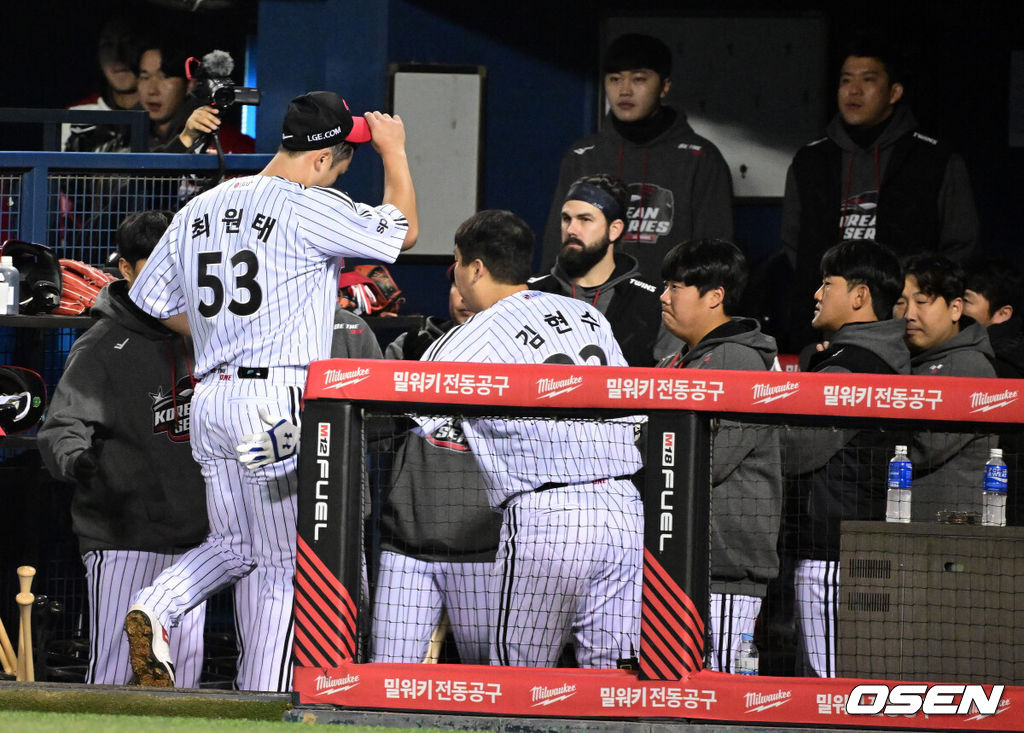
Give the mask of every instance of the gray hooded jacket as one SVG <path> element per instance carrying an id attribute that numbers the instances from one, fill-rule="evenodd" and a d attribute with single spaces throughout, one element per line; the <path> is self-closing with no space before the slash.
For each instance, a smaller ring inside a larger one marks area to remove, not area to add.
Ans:
<path id="1" fill-rule="evenodd" d="M 765 597 L 768 583 L 778 575 L 779 563 L 777 545 L 782 503 L 782 478 L 777 431 L 769 426 L 722 420 L 713 425 L 711 516 L 711 592 Z M 777 351 L 775 339 L 762 333 L 756 319 L 735 318 L 711 332 L 695 347 L 662 360 L 659 366 L 690 369 L 771 370 L 775 364 Z"/>
<path id="2" fill-rule="evenodd" d="M 917 430 L 911 442 L 909 455 L 914 467 L 911 510 L 911 521 L 935 522 L 939 511 L 955 511 L 981 514 L 981 490 L 984 468 L 991 448 L 997 446 L 997 436 L 978 432 L 960 433 L 945 433 Z M 972 319 L 964 317 L 958 334 L 937 346 L 911 357 L 911 370 L 914 375 L 965 377 L 996 377 L 996 372 L 991 360 L 994 356 L 986 329 Z"/>

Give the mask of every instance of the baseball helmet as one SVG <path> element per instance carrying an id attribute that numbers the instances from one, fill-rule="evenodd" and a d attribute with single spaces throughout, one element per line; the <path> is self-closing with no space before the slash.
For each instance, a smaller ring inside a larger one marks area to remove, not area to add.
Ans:
<path id="1" fill-rule="evenodd" d="M 25 431 L 35 426 L 42 417 L 46 402 L 46 388 L 42 377 L 32 370 L 11 366 L 1 366 L 0 371 L 0 429 L 7 434 Z"/>
<path id="2" fill-rule="evenodd" d="M 61 269 L 58 258 L 50 248 L 44 245 L 18 240 L 7 240 L 0 249 L 0 256 L 11 256 L 14 267 L 19 271 L 19 289 L 20 295 L 19 312 L 28 315 L 50 312 L 59 305 L 61 297 L 62 281 Z"/>

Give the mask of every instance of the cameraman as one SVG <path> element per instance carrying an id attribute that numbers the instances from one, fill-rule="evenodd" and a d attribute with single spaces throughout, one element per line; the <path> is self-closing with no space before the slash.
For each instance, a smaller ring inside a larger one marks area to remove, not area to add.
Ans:
<path id="1" fill-rule="evenodd" d="M 187 153 L 213 151 L 211 134 L 219 128 L 221 144 L 224 153 L 254 153 L 254 141 L 229 123 L 222 123 L 219 110 L 205 104 L 188 93 L 195 87 L 195 81 L 186 78 L 186 62 L 189 56 L 175 40 L 163 39 L 147 43 L 140 58 L 138 87 L 141 103 L 149 114 L 151 125 L 149 145 L 150 152 Z"/>

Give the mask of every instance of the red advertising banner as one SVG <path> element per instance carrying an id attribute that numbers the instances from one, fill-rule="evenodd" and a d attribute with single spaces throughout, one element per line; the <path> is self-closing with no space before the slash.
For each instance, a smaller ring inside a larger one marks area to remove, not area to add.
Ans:
<path id="1" fill-rule="evenodd" d="M 1024 688 L 994 685 L 907 683 L 867 680 L 744 676 L 702 671 L 679 681 L 642 682 L 632 671 L 496 667 L 461 665 L 349 664 L 330 669 L 297 667 L 293 679 L 300 704 L 326 704 L 354 708 L 432 711 L 495 715 L 544 716 L 579 718 L 634 718 L 701 719 L 750 723 L 976 730 L 1024 730 Z"/>
<path id="2" fill-rule="evenodd" d="M 679 409 L 720 412 L 918 419 L 1008 423 L 1024 423 L 1024 402 L 1020 401 L 1024 385 L 1020 380 L 827 373 L 727 371 L 552 365 L 520 365 L 337 359 L 314 362 L 310 367 L 305 398 L 491 406 L 596 407 L 618 409 Z"/>

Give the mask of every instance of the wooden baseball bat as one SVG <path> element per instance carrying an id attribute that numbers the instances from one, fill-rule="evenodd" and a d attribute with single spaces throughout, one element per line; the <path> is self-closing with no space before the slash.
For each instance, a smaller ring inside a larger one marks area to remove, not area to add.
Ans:
<path id="1" fill-rule="evenodd" d="M 25 565 L 17 568 L 17 575 L 19 576 L 20 588 L 20 593 L 30 593 L 33 578 L 36 574 L 36 569 L 31 566 Z"/>
<path id="2" fill-rule="evenodd" d="M 17 659 L 5 627 L 0 617 L 0 662 L 6 674 L 16 674 Z"/>
<path id="3" fill-rule="evenodd" d="M 28 681 L 26 663 L 30 663 L 31 659 L 25 659 L 24 638 L 23 630 L 25 614 L 24 608 L 21 613 L 21 620 L 19 624 L 19 639 L 18 656 L 14 658 L 16 670 L 16 679 L 23 681 Z M 31 586 L 37 570 L 31 566 L 26 565 L 18 567 L 16 571 L 19 578 L 20 592 L 16 600 L 20 604 L 19 597 L 24 594 L 31 595 Z M 29 638 L 29 647 L 32 642 Z"/>
<path id="4" fill-rule="evenodd" d="M 431 636 L 427 652 L 423 663 L 432 664 L 437 664 L 439 661 L 444 641 L 450 626 L 448 615 L 446 609 L 442 609 L 442 614 Z"/>
<path id="5" fill-rule="evenodd" d="M 31 616 L 32 607 L 35 599 L 34 595 L 30 593 L 19 593 L 16 597 L 16 601 L 20 607 L 21 615 L 21 623 L 19 641 L 19 648 L 21 652 L 18 659 L 19 674 L 17 678 L 20 681 L 34 681 L 34 665 L 32 655 Z"/>

